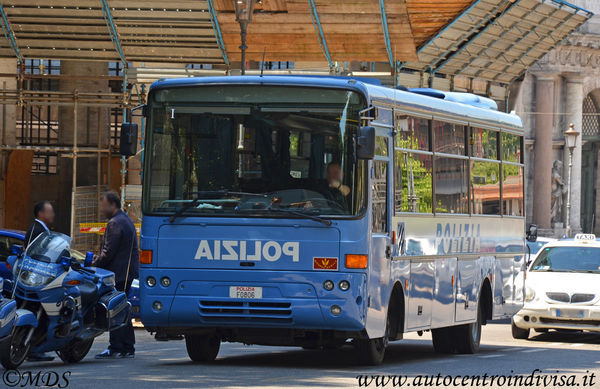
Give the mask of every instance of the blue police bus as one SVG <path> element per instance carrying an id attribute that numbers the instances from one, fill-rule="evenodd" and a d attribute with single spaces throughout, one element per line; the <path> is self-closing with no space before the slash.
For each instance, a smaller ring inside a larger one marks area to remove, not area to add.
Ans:
<path id="1" fill-rule="evenodd" d="M 151 86 L 144 114 L 147 118 L 143 187 L 143 215 L 140 263 L 141 321 L 160 341 L 185 337 L 188 354 L 193 361 L 212 361 L 217 356 L 221 342 L 330 348 L 352 345 L 360 364 L 381 364 L 388 341 L 400 340 L 406 332 L 431 330 L 435 350 L 445 353 L 475 353 L 479 347 L 482 325 L 489 320 L 513 316 L 523 304 L 525 235 L 523 192 L 523 128 L 518 116 L 499 112 L 494 101 L 471 94 L 422 89 L 392 89 L 364 80 L 338 77 L 246 76 L 159 80 Z"/>

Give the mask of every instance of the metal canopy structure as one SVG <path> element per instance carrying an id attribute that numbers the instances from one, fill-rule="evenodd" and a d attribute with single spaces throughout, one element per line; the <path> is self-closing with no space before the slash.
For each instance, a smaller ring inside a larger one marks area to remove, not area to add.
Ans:
<path id="1" fill-rule="evenodd" d="M 407 68 L 434 73 L 440 73 L 448 75 L 460 75 L 505 83 L 509 83 L 522 75 L 526 70 L 567 36 L 592 16 L 590 12 L 560 0 L 477 0 L 451 23 L 418 49 L 419 61 L 405 64 Z"/>
<path id="2" fill-rule="evenodd" d="M 253 22 L 249 24 L 247 59 L 261 61 L 264 52 L 267 61 L 327 61 L 332 72 L 336 62 L 355 60 L 388 63 L 393 70 L 409 70 L 443 77 L 458 75 L 506 84 L 516 79 L 529 67 L 588 19 L 592 13 L 560 0 L 294 0 L 262 0 L 257 2 Z M 0 0 L 0 22 L 5 39 L 0 42 L 0 57 L 70 59 L 131 62 L 180 63 L 204 63 L 228 65 L 230 61 L 240 61 L 239 25 L 235 21 L 232 0 L 176 0 L 170 2 L 147 0 Z"/>
<path id="3" fill-rule="evenodd" d="M 166 1 L 146 0 L 1 0 L 2 24 L 6 38 L 0 45 L 0 57 L 16 57 L 12 42 L 23 58 L 39 58 L 117 61 L 127 61 L 205 63 L 219 64 L 224 62 L 211 21 L 209 2 L 205 0 Z"/>

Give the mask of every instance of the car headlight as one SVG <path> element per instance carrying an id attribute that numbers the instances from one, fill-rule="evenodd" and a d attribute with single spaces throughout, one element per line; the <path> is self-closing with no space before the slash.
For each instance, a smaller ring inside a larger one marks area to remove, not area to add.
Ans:
<path id="1" fill-rule="evenodd" d="M 25 270 L 20 273 L 20 281 L 24 284 L 28 286 L 36 287 L 38 286 L 45 285 L 51 282 L 55 277 L 51 276 L 47 276 L 34 272 Z"/>
<path id="2" fill-rule="evenodd" d="M 528 302 L 532 302 L 535 297 L 535 293 L 534 289 L 530 287 L 526 287 L 525 301 Z"/>

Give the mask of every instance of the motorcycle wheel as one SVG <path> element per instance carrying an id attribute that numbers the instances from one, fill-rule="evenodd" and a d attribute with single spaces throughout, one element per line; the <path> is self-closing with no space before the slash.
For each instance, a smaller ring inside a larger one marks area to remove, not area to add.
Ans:
<path id="1" fill-rule="evenodd" d="M 16 327 L 11 335 L 10 341 L 4 342 L 0 348 L 0 362 L 5 369 L 9 370 L 18 368 L 25 360 L 32 345 L 29 342 L 25 343 L 30 330 L 30 326 L 24 326 L 22 327 Z"/>
<path id="2" fill-rule="evenodd" d="M 76 363 L 81 361 L 88 353 L 91 348 L 94 341 L 94 337 L 90 339 L 80 340 L 71 342 L 66 346 L 60 350 L 56 351 L 57 354 L 63 362 L 68 363 Z"/>

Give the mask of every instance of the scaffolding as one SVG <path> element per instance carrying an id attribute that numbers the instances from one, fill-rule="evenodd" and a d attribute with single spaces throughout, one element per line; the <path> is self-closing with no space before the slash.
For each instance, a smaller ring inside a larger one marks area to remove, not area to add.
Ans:
<path id="1" fill-rule="evenodd" d="M 4 154 L 14 150 L 32 150 L 38 155 L 52 155 L 58 159 L 63 158 L 72 159 L 72 172 L 70 230 L 74 248 L 98 248 L 98 235 L 84 235 L 79 233 L 79 224 L 85 222 L 96 222 L 100 220 L 98 202 L 101 192 L 107 190 L 108 186 L 103 183 L 102 159 L 106 159 L 107 163 L 105 171 L 106 184 L 111 182 L 110 160 L 114 153 L 116 145 L 114 141 L 118 136 L 110 133 L 116 131 L 118 123 L 111 123 L 106 130 L 106 142 L 102 141 L 102 134 L 99 124 L 96 139 L 87 138 L 84 145 L 80 137 L 80 109 L 94 110 L 104 108 L 125 112 L 138 104 L 141 96 L 134 94 L 126 87 L 120 93 L 108 92 L 37 90 L 24 89 L 25 80 L 43 80 L 62 79 L 68 77 L 72 80 L 77 77 L 63 75 L 25 74 L 21 65 L 19 74 L 1 74 L 0 77 L 17 77 L 17 89 L 11 90 L 3 89 L 0 94 L 0 105 L 14 105 L 23 112 L 35 112 L 36 114 L 21 115 L 17 125 L 17 140 L 20 144 L 9 144 L 6 140 L 6 112 L 2 111 L 2 125 L 0 129 L 0 153 Z M 58 129 L 51 113 L 51 107 L 72 107 L 73 120 L 72 127 L 72 144 L 57 144 L 56 136 L 49 133 Z M 95 186 L 79 186 L 77 181 L 78 161 L 83 158 L 96 158 L 96 175 L 97 181 Z M 31 130 L 27 137 L 23 133 L 32 128 L 34 119 L 40 122 L 36 124 L 40 128 L 43 124 L 47 130 L 46 136 L 32 136 Z M 119 80 L 123 85 L 127 85 L 125 73 L 122 77 L 108 76 L 85 76 L 80 78 L 87 80 Z M 45 113 L 44 119 L 37 113 Z"/>

